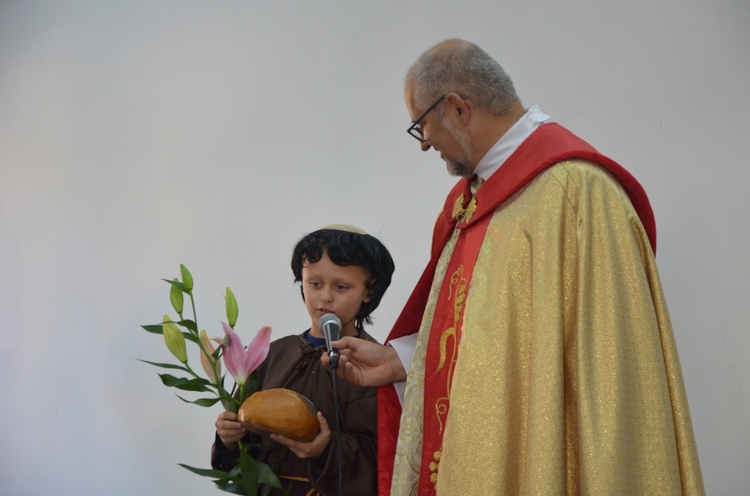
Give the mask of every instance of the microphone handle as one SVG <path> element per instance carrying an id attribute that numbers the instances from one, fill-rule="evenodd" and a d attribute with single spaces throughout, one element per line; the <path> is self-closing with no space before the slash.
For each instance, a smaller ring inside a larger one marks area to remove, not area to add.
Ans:
<path id="1" fill-rule="evenodd" d="M 329 354 L 331 366 L 332 369 L 336 369 L 338 365 L 339 359 L 339 351 L 332 348 L 329 350 Z"/>
<path id="2" fill-rule="evenodd" d="M 339 352 L 330 345 L 332 341 L 338 338 L 339 332 L 338 328 L 335 324 L 331 323 L 325 323 L 323 331 L 326 342 L 326 346 L 328 350 L 331 366 L 332 369 L 334 369 L 338 366 L 339 358 Z M 332 334 L 336 334 L 336 338 L 333 337 Z"/>

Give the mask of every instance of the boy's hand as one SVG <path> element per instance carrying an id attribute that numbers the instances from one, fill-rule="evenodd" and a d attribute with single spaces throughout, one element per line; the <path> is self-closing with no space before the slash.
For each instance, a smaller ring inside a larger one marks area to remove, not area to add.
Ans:
<path id="1" fill-rule="evenodd" d="M 217 419 L 215 424 L 217 432 L 222 442 L 227 449 L 232 450 L 237 449 L 237 444 L 247 433 L 238 420 L 238 417 L 236 413 L 225 411 L 220 414 Z"/>
<path id="2" fill-rule="evenodd" d="M 322 413 L 318 411 L 317 415 L 320 427 L 320 431 L 316 437 L 310 442 L 297 441 L 278 434 L 271 434 L 270 438 L 274 441 L 278 442 L 289 448 L 297 457 L 303 459 L 316 457 L 323 453 L 331 438 L 331 432 L 328 423 Z"/>
<path id="3" fill-rule="evenodd" d="M 337 372 L 338 376 L 354 384 L 364 387 L 378 387 L 406 379 L 406 372 L 396 351 L 391 347 L 353 337 L 348 336 L 331 343 L 332 347 L 339 350 L 340 357 Z M 330 359 L 328 354 L 322 354 L 321 361 L 323 366 L 330 370 Z"/>

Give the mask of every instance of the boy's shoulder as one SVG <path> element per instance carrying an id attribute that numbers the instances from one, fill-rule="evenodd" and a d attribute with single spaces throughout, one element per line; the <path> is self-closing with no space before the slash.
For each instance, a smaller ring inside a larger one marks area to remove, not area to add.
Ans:
<path id="1" fill-rule="evenodd" d="M 303 348 L 308 343 L 304 335 L 310 330 L 297 334 L 293 334 L 280 337 L 270 343 L 270 348 L 269 353 L 290 348 Z M 358 338 L 377 343 L 380 342 L 364 330 L 361 330 Z"/>
<path id="2" fill-rule="evenodd" d="M 364 330 L 362 330 L 361 329 L 359 338 L 362 339 L 376 343 L 381 344 L 379 341 L 369 334 Z"/>
<path id="3" fill-rule="evenodd" d="M 280 337 L 274 340 L 270 344 L 270 350 L 281 348 L 285 348 L 291 346 L 302 347 L 305 343 L 304 332 L 300 334 L 292 334 Z"/>

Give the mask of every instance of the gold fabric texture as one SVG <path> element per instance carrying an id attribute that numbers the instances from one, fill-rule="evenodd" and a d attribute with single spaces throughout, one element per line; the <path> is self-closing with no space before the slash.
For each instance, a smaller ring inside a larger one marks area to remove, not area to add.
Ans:
<path id="1" fill-rule="evenodd" d="M 560 163 L 540 175 L 496 210 L 490 223 L 469 285 L 437 479 L 437 495 L 702 495 L 704 490 L 673 332 L 650 244 L 639 220 L 621 186 L 605 171 L 583 161 Z M 422 439 L 422 409 L 425 351 L 437 293 L 458 235 L 457 230 L 442 253 L 409 375 L 397 449 L 392 496 L 416 494 Z"/>

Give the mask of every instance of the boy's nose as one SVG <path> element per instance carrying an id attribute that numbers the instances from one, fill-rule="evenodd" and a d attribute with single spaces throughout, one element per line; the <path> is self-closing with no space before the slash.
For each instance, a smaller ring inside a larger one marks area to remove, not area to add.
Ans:
<path id="1" fill-rule="evenodd" d="M 321 297 L 324 302 L 331 302 L 333 299 L 333 293 L 331 290 L 327 289 L 323 291 L 322 290 Z"/>

